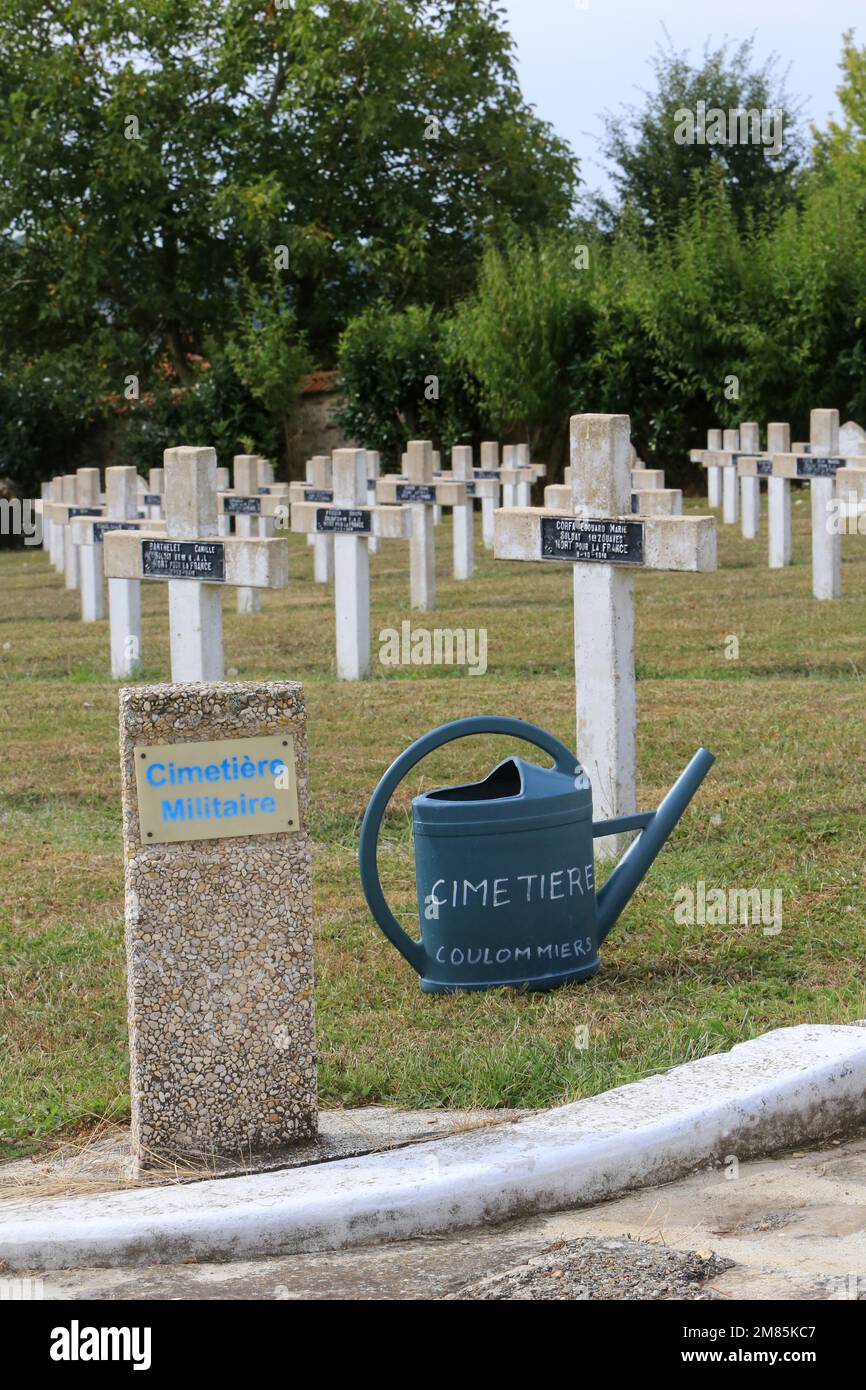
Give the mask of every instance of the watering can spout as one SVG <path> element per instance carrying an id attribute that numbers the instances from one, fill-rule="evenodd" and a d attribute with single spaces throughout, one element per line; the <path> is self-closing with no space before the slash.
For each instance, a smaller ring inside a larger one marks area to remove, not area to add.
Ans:
<path id="1" fill-rule="evenodd" d="M 597 894 L 599 944 L 608 935 L 623 909 L 643 879 L 661 848 L 682 815 L 715 761 L 714 755 L 700 747 L 653 814 L 642 814 L 594 824 L 593 831 L 595 836 L 612 834 L 619 830 L 639 829 L 641 833 L 630 846 Z"/>

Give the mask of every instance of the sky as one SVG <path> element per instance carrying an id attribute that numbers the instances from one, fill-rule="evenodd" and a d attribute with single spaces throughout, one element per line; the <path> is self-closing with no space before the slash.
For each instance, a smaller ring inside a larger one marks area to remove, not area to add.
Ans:
<path id="1" fill-rule="evenodd" d="M 755 58 L 778 54 L 780 72 L 787 72 L 787 88 L 792 98 L 803 103 L 803 117 L 824 126 L 828 115 L 840 115 L 835 92 L 840 80 L 839 63 L 844 30 L 855 29 L 858 43 L 866 46 L 866 4 L 858 0 L 728 0 L 712 6 L 696 0 L 498 0 L 516 44 L 516 58 L 524 96 L 572 146 L 580 159 L 585 186 L 611 191 L 597 143 L 602 129 L 599 113 L 625 103 L 640 103 L 640 91 L 652 81 L 647 59 L 668 31 L 676 51 L 687 50 L 698 61 L 708 37 L 715 43 L 727 36 L 736 41 L 755 35 Z"/>

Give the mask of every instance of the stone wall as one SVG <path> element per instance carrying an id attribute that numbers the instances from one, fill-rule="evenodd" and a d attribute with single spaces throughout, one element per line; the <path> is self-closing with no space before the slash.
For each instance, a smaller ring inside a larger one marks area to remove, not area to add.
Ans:
<path id="1" fill-rule="evenodd" d="M 299 404 L 299 409 L 288 445 L 288 478 L 303 479 L 305 462 L 315 454 L 329 454 L 335 449 L 351 445 L 354 441 L 349 440 L 339 428 L 334 417 L 340 405 L 340 398 L 336 388 L 336 372 L 315 372 L 308 376 Z"/>

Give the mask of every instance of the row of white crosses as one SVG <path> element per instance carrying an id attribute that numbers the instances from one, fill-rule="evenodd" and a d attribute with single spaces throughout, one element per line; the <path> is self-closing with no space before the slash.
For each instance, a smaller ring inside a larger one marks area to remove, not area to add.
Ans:
<path id="1" fill-rule="evenodd" d="M 277 522 L 288 524 L 288 485 L 274 483 L 272 463 L 258 455 L 235 455 L 233 462 L 233 489 L 218 490 L 217 497 L 218 530 L 220 535 L 228 535 L 230 522 L 234 519 L 234 535 L 244 539 L 274 537 Z M 239 586 L 237 590 L 237 608 L 239 613 L 251 614 L 261 611 L 261 588 L 251 586 Z"/>
<path id="2" fill-rule="evenodd" d="M 165 530 L 109 531 L 103 537 L 105 572 L 109 579 L 112 654 L 116 646 L 136 652 L 136 643 L 115 624 L 113 580 L 138 585 L 141 580 L 167 582 L 171 654 L 171 675 L 174 682 L 223 680 L 222 591 L 227 585 L 242 589 L 285 588 L 288 583 L 288 547 L 280 538 L 219 535 L 216 455 L 214 449 L 179 447 L 165 452 Z M 137 627 L 140 653 L 140 595 L 127 603 L 126 627 Z"/>
<path id="3" fill-rule="evenodd" d="M 466 506 L 469 500 L 465 481 L 454 478 L 434 478 L 434 461 L 431 441 L 409 441 L 404 457 L 405 474 L 381 476 L 376 483 L 376 499 L 378 503 L 393 506 L 398 503 L 407 508 L 411 517 L 410 554 L 410 603 L 413 610 L 430 611 L 436 607 L 436 581 L 433 507 L 438 506 Z"/>
<path id="4" fill-rule="evenodd" d="M 677 516 L 682 515 L 683 502 L 681 489 L 666 488 L 664 470 L 647 468 L 637 460 L 635 448 L 630 447 L 631 510 L 633 514 Z M 571 465 L 564 469 L 564 483 L 546 485 L 544 492 L 546 508 L 572 510 Z"/>
<path id="5" fill-rule="evenodd" d="M 714 492 L 713 475 L 722 477 L 723 520 L 733 525 L 742 513 L 742 536 L 749 540 L 758 537 L 760 521 L 760 481 L 766 477 L 768 489 L 768 514 L 769 568 L 781 568 L 791 564 L 791 480 L 810 483 L 812 550 L 812 588 L 815 599 L 834 599 L 841 594 L 841 530 L 831 524 L 831 509 L 847 490 L 859 497 L 861 472 L 856 466 L 861 455 L 841 452 L 838 410 L 816 409 L 810 413 L 810 442 L 791 445 L 789 425 L 777 422 L 767 425 L 767 450 L 761 451 L 758 424 L 744 421 L 738 430 L 722 431 L 722 448 L 697 452 L 708 472 L 708 493 Z M 862 446 L 849 428 L 847 443 L 853 448 Z M 715 442 L 713 431 L 709 431 L 708 445 Z"/>
<path id="6" fill-rule="evenodd" d="M 624 818 L 623 833 L 636 812 L 636 699 L 634 657 L 634 586 L 636 569 L 712 572 L 717 567 L 715 519 L 710 516 L 636 516 L 631 510 L 631 469 L 630 420 L 626 415 L 579 415 L 570 421 L 571 513 L 543 508 L 500 509 L 495 516 L 495 559 L 543 562 L 564 561 L 573 565 L 574 635 L 578 756 L 593 784 L 594 812 L 599 818 Z M 622 835 L 614 835 L 599 843 L 601 854 L 618 852 Z"/>

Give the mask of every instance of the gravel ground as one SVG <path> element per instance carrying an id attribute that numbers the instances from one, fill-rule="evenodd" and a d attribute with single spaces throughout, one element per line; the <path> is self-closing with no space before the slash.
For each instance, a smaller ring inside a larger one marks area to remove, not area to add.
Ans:
<path id="1" fill-rule="evenodd" d="M 446 1297 L 451 1300 L 552 1300 L 575 1301 L 608 1300 L 710 1300 L 716 1296 L 705 1284 L 732 1265 L 732 1261 L 717 1256 L 710 1250 L 695 1252 L 672 1250 L 663 1245 L 624 1238 L 616 1239 L 583 1238 L 560 1242 L 523 1264 L 469 1285 Z"/>

